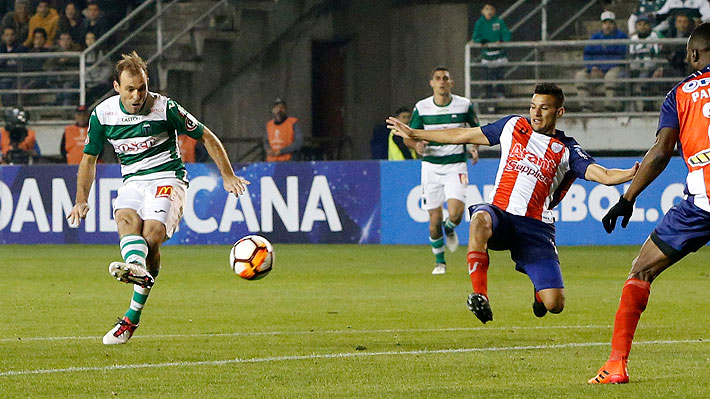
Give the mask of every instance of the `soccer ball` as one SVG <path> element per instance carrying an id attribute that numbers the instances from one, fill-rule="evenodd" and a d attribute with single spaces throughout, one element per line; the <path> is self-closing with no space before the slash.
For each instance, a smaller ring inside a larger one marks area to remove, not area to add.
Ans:
<path id="1" fill-rule="evenodd" d="M 231 249 L 230 254 L 230 266 L 235 273 L 246 280 L 257 280 L 263 278 L 271 271 L 274 257 L 273 248 L 271 244 L 266 238 L 256 235 L 250 235 L 242 238 L 235 243 Z"/>

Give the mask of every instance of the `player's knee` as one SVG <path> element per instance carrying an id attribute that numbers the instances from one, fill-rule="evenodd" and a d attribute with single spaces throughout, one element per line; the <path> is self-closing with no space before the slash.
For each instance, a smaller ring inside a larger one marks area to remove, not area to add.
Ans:
<path id="1" fill-rule="evenodd" d="M 488 236 L 492 235 L 492 221 L 491 217 L 486 211 L 480 211 L 473 214 L 471 221 L 470 226 L 471 233 L 477 235 Z"/>
<path id="2" fill-rule="evenodd" d="M 636 257 L 632 263 L 632 268 L 628 278 L 636 279 L 648 282 L 652 282 L 656 276 L 656 274 L 653 269 L 644 264 L 639 261 L 639 257 Z"/>
<path id="3" fill-rule="evenodd" d="M 562 297 L 556 298 L 552 301 L 548 302 L 545 302 L 545 306 L 548 310 L 550 313 L 557 314 L 562 312 L 564 308 L 564 296 L 560 296 Z"/>

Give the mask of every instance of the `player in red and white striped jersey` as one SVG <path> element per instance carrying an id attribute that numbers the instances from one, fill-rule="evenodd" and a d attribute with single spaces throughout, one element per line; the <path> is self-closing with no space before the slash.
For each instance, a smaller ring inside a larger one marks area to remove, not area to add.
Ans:
<path id="1" fill-rule="evenodd" d="M 468 298 L 469 309 L 484 323 L 493 319 L 487 292 L 488 250 L 510 250 L 512 259 L 516 262 L 516 270 L 529 275 L 535 290 L 534 314 L 540 318 L 548 312 L 560 313 L 564 306 L 564 289 L 555 242 L 552 208 L 559 203 L 574 180 L 579 178 L 613 186 L 631 180 L 638 168 L 638 163 L 629 169 L 608 169 L 599 165 L 574 140 L 555 128 L 557 120 L 565 114 L 563 91 L 556 84 L 538 84 L 531 100 L 528 119 L 518 116 L 510 116 L 481 127 L 438 130 L 426 130 L 411 129 L 394 118 L 389 118 L 388 123 L 401 137 L 445 143 L 466 143 L 501 146 L 501 156 L 494 188 L 488 203 L 470 206 L 471 221 L 467 260 L 474 292 Z"/>

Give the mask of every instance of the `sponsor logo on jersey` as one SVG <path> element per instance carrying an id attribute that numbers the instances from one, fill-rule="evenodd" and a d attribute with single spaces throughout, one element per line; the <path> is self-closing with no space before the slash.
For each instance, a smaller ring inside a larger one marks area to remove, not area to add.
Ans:
<path id="1" fill-rule="evenodd" d="M 517 171 L 522 174 L 526 174 L 534 177 L 538 180 L 546 184 L 550 184 L 554 175 L 557 164 L 552 160 L 541 157 L 525 149 L 520 143 L 516 143 L 511 149 L 504 168 L 505 171 Z"/>
<path id="2" fill-rule="evenodd" d="M 710 149 L 705 149 L 687 159 L 688 164 L 695 167 L 698 167 L 710 164 Z"/>
<path id="3" fill-rule="evenodd" d="M 684 84 L 683 83 L 682 90 L 686 93 L 691 93 L 701 87 L 704 87 L 710 85 L 710 77 L 704 77 L 706 78 L 698 79 L 694 79 L 689 81 Z"/>
<path id="4" fill-rule="evenodd" d="M 198 127 L 198 123 L 196 119 L 190 114 L 188 114 L 185 120 L 185 126 L 188 132 L 189 131 L 193 131 Z"/>
<path id="5" fill-rule="evenodd" d="M 124 153 L 139 152 L 150 148 L 154 145 L 156 141 L 156 137 L 150 137 L 145 140 L 133 142 L 126 142 L 119 144 L 114 145 L 115 149 L 117 153 Z"/>
<path id="6" fill-rule="evenodd" d="M 563 145 L 560 143 L 556 142 L 552 142 L 551 145 L 551 149 L 554 153 L 558 153 L 563 150 Z"/>
<path id="7" fill-rule="evenodd" d="M 125 116 L 121 118 L 121 122 L 124 123 L 128 123 L 137 122 L 141 120 L 142 118 L 142 116 Z"/>
<path id="8" fill-rule="evenodd" d="M 155 198 L 170 198 L 172 195 L 173 191 L 173 187 L 169 185 L 165 186 L 158 186 L 156 192 Z"/>

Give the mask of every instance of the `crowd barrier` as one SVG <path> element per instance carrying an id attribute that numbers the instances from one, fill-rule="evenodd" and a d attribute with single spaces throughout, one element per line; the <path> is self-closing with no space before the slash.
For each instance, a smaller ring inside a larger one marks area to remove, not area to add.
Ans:
<path id="1" fill-rule="evenodd" d="M 190 181 L 180 228 L 166 245 L 230 244 L 245 234 L 261 234 L 276 243 L 428 244 L 428 213 L 420 208 L 420 161 L 332 161 L 327 162 L 261 163 L 235 165 L 237 174 L 251 180 L 247 194 L 237 199 L 224 191 L 219 171 L 211 164 L 189 164 L 187 168 Z M 86 220 L 76 230 L 68 227 L 66 217 L 72 206 L 76 188 L 77 166 L 0 166 L 0 244 L 69 243 L 102 244 L 117 242 L 117 229 L 113 218 L 111 205 L 121 181 L 119 165 L 98 165 L 96 181 L 90 195 L 91 209 Z M 634 216 L 626 229 L 619 229 L 609 236 L 603 229 L 600 220 L 610 206 L 616 202 L 624 187 L 609 187 L 577 180 L 555 212 L 558 245 L 600 245 L 641 244 L 667 210 L 682 198 L 686 169 L 681 159 L 673 158 L 666 170 L 637 200 Z M 485 201 L 492 188 L 498 164 L 498 159 L 484 159 L 469 167 L 468 205 Z M 599 158 L 597 162 L 608 167 L 627 168 L 639 159 L 633 158 Z M 468 222 L 463 222 L 457 231 L 463 244 L 468 240 Z"/>

